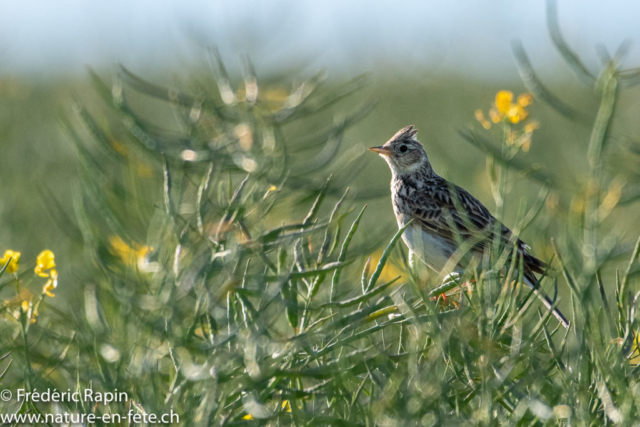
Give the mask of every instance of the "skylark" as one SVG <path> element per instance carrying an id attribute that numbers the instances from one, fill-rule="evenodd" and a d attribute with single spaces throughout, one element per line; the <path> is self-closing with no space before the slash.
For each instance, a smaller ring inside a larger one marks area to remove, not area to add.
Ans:
<path id="1" fill-rule="evenodd" d="M 451 258 L 462 245 L 468 246 L 468 256 L 460 258 L 455 269 L 467 268 L 470 257 L 482 256 L 486 249 L 490 250 L 496 238 L 500 239 L 508 253 L 513 254 L 515 249 L 523 264 L 523 275 L 525 283 L 535 291 L 548 309 L 552 309 L 552 301 L 540 288 L 536 275 L 544 272 L 546 264 L 528 252 L 530 248 L 506 227 L 495 219 L 482 203 L 465 190 L 449 182 L 435 173 L 422 144 L 416 139 L 417 129 L 413 126 L 407 126 L 398 132 L 382 146 L 369 148 L 381 155 L 391 168 L 392 174 L 391 187 L 393 208 L 399 227 L 403 227 L 412 219 L 414 220 L 402 237 L 406 245 L 412 253 L 434 271 L 440 273 Z M 560 311 L 554 308 L 552 313 L 565 327 L 569 327 L 569 322 Z"/>

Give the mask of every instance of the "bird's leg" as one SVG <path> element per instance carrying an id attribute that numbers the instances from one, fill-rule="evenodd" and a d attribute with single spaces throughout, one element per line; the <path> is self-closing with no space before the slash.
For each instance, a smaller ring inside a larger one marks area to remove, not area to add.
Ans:
<path id="1" fill-rule="evenodd" d="M 447 290 L 441 293 L 432 297 L 431 299 L 437 302 L 441 303 L 442 306 L 445 307 L 452 305 L 457 309 L 459 306 L 458 302 L 454 301 L 453 299 L 449 300 L 447 293 Z M 448 284 L 452 285 L 449 290 L 455 287 L 460 287 L 459 282 L 462 276 L 461 272 L 454 271 L 448 274 L 444 279 L 442 283 L 444 285 Z M 448 294 L 452 296 L 452 293 Z"/>
<path id="2" fill-rule="evenodd" d="M 445 276 L 445 277 L 442 283 L 444 285 L 449 284 L 448 290 L 440 294 L 434 296 L 431 300 L 441 301 L 443 306 L 452 305 L 459 309 L 461 303 L 465 302 L 462 296 L 463 288 L 470 288 L 475 283 L 475 279 L 473 277 L 467 281 L 460 283 L 464 273 L 463 271 L 455 271 Z M 460 301 L 455 301 L 448 298 L 460 291 Z"/>

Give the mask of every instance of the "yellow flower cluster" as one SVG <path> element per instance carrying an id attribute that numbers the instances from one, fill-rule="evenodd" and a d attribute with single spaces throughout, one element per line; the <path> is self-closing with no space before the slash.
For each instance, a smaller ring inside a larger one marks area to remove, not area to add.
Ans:
<path id="1" fill-rule="evenodd" d="M 52 251 L 48 250 L 44 250 L 38 255 L 36 267 L 35 266 L 34 270 L 36 274 L 41 277 L 49 277 L 50 273 L 47 271 L 56 267 L 55 261 L 55 257 Z"/>
<path id="2" fill-rule="evenodd" d="M 18 271 L 21 253 L 16 251 L 10 250 L 6 250 L 3 257 L 0 260 L 0 270 L 6 265 L 6 272 L 12 274 Z M 7 266 L 7 261 L 9 263 Z"/>
<path id="3" fill-rule="evenodd" d="M 495 123 L 499 123 L 504 121 L 516 124 L 527 119 L 529 114 L 526 109 L 533 101 L 531 94 L 527 93 L 523 93 L 517 97 L 516 102 L 513 102 L 514 96 L 512 91 L 501 90 L 496 95 L 494 103 L 489 112 L 490 122 L 486 119 L 482 110 L 476 110 L 475 113 L 476 118 L 486 130 L 491 127 L 491 122 Z"/>
<path id="4" fill-rule="evenodd" d="M 524 93 L 519 95 L 515 103 L 513 101 L 514 94 L 510 91 L 502 90 L 497 93 L 494 105 L 490 111 L 490 117 L 494 124 L 504 120 L 508 120 L 512 123 L 518 123 L 528 117 L 528 113 L 526 109 L 532 102 L 532 96 L 528 93 Z"/>
<path id="5" fill-rule="evenodd" d="M 54 297 L 53 290 L 57 288 L 58 282 L 58 273 L 56 269 L 55 257 L 52 251 L 48 250 L 44 250 L 37 256 L 36 265 L 34 269 L 35 275 L 48 279 L 43 287 L 41 295 L 39 299 L 34 299 L 33 294 L 26 288 L 20 286 L 21 281 L 16 280 L 16 289 L 17 295 L 13 298 L 9 300 L 4 300 L 5 307 L 15 307 L 17 310 L 10 310 L 9 313 L 15 319 L 20 320 L 24 314 L 30 323 L 35 323 L 40 303 L 45 296 Z M 13 250 L 6 250 L 3 257 L 0 260 L 0 269 L 6 266 L 5 271 L 12 273 L 16 273 L 19 268 L 19 262 L 21 253 Z"/>
<path id="6" fill-rule="evenodd" d="M 52 297 L 56 296 L 52 292 L 57 286 L 58 273 L 57 273 L 54 253 L 49 250 L 44 250 L 38 255 L 36 266 L 34 270 L 37 275 L 48 279 L 43 288 L 42 293 Z"/>
<path id="7" fill-rule="evenodd" d="M 494 102 L 489 112 L 489 121 L 485 116 L 482 110 L 479 109 L 475 111 L 476 120 L 486 129 L 490 129 L 493 123 L 495 124 L 500 123 L 507 128 L 508 132 L 506 139 L 506 143 L 522 149 L 524 151 L 528 151 L 530 146 L 532 132 L 539 127 L 538 122 L 529 120 L 529 114 L 527 107 L 532 104 L 533 100 L 531 94 L 527 93 L 520 94 L 514 101 L 514 95 L 512 91 L 502 90 L 496 94 Z M 516 130 L 511 126 L 515 124 L 524 124 L 524 126 Z"/>

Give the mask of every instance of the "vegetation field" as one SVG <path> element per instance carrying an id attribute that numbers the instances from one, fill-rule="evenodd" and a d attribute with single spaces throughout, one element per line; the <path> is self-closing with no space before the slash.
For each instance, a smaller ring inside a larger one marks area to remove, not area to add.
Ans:
<path id="1" fill-rule="evenodd" d="M 354 426 L 461 425 L 636 425 L 640 415 L 638 329 L 639 267 L 640 131 L 640 70 L 621 68 L 624 50 L 603 58 L 600 67 L 587 66 L 572 52 L 552 18 L 549 32 L 566 64 L 552 80 L 538 76 L 524 49 L 514 42 L 514 58 L 523 79 L 489 84 L 456 75 L 397 76 L 386 74 L 346 77 L 286 69 L 265 77 L 246 60 L 241 73 L 229 72 L 215 50 L 206 52 L 212 66 L 148 76 L 120 67 L 114 72 L 88 70 L 83 81 L 33 81 L 17 77 L 0 79 L 0 243 L 0 293 L 0 389 L 11 391 L 7 400 L 0 390 L 2 414 L 98 416 L 82 425 L 137 425 L 125 415 L 175 414 L 161 424 L 184 425 Z M 435 171 L 473 193 L 550 265 L 540 284 L 572 323 L 565 330 L 521 281 L 516 263 L 498 244 L 456 279 L 410 263 L 391 208 L 388 166 L 366 147 L 382 144 L 403 126 L 415 124 Z M 15 400 L 19 391 L 33 393 L 58 390 L 82 397 L 56 401 Z M 94 397 L 120 391 L 127 396 L 107 402 Z"/>

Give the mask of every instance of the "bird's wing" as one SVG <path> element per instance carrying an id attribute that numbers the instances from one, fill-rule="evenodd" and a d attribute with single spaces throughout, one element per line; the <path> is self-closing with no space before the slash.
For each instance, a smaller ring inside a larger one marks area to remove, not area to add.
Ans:
<path id="1" fill-rule="evenodd" d="M 481 234 L 485 234 L 494 230 L 496 221 L 484 205 L 463 189 L 455 186 L 451 186 L 443 179 L 437 181 L 431 185 L 427 186 L 425 190 L 416 192 L 409 198 L 405 200 L 410 210 L 412 217 L 416 219 L 427 232 L 435 233 L 453 243 L 460 239 L 465 241 Z M 452 188 L 458 197 L 454 201 L 452 197 Z"/>
<path id="2" fill-rule="evenodd" d="M 460 240 L 469 241 L 473 238 L 474 244 L 473 249 L 482 253 L 498 234 L 506 246 L 512 248 L 514 243 L 518 248 L 518 253 L 522 255 L 526 269 L 538 273 L 543 273 L 545 266 L 543 262 L 528 253 L 528 246 L 521 240 L 513 235 L 511 230 L 496 220 L 482 203 L 465 190 L 442 179 L 429 186 L 423 191 L 417 192 L 406 202 L 411 212 L 411 216 L 420 224 L 425 231 L 439 236 L 450 241 L 455 247 Z"/>

